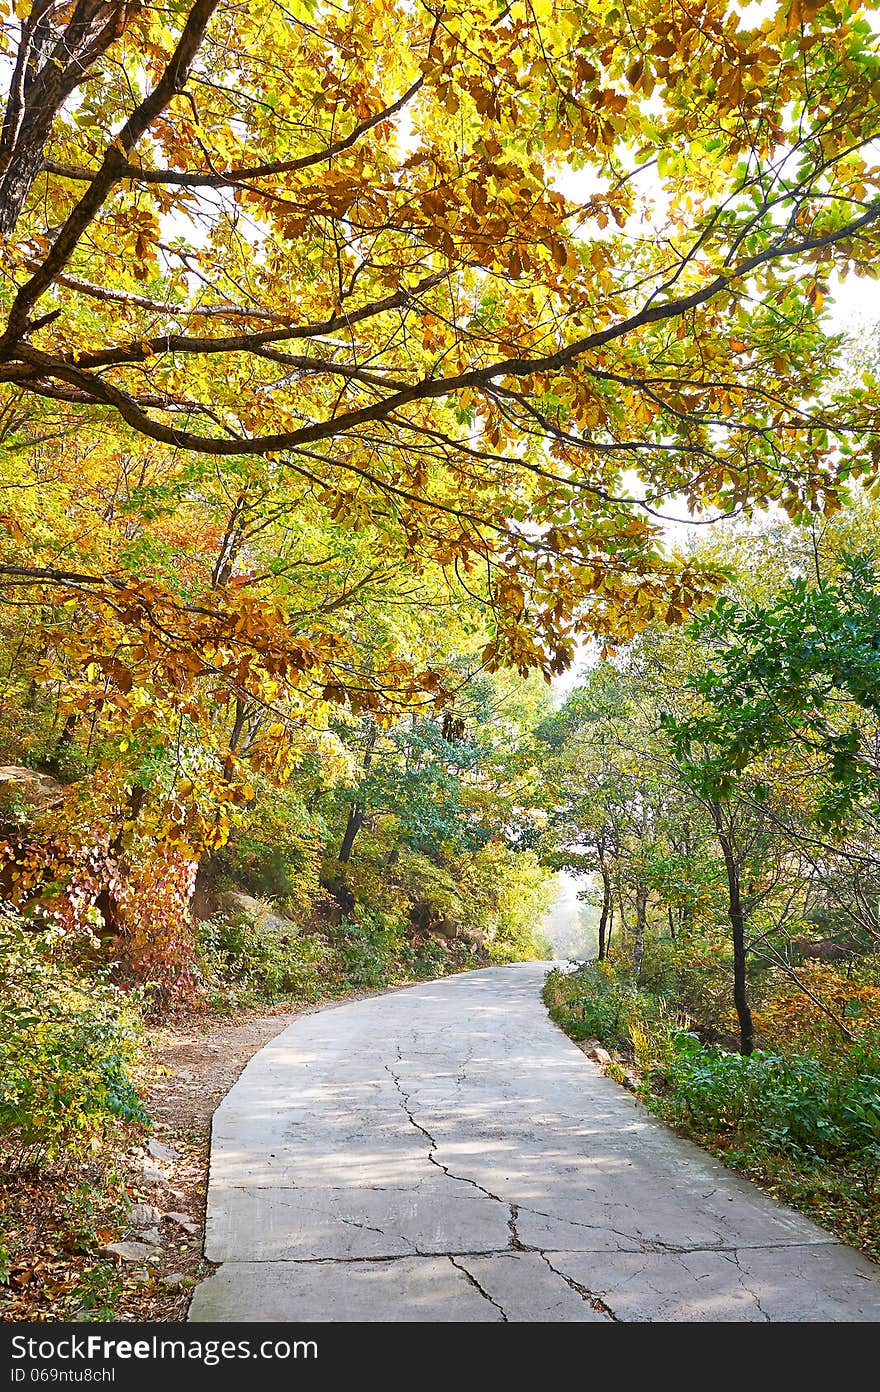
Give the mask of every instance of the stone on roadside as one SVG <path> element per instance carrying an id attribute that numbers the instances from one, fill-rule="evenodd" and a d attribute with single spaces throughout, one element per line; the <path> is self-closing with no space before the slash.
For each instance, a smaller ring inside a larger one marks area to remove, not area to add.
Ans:
<path id="1" fill-rule="evenodd" d="M 217 912 L 227 920 L 234 921 L 243 919 L 252 923 L 258 931 L 267 935 L 288 935 L 296 932 L 296 925 L 291 919 L 274 911 L 269 901 L 256 898 L 242 891 L 232 889 L 221 892 L 216 898 Z"/>
<path id="2" fill-rule="evenodd" d="M 158 1165 L 152 1160 L 148 1159 L 144 1159 L 141 1163 L 140 1168 L 144 1181 L 148 1183 L 161 1184 L 167 1183 L 167 1179 L 164 1173 Z"/>
<path id="3" fill-rule="evenodd" d="M 165 1214 L 165 1219 L 174 1223 L 186 1232 L 190 1234 L 194 1234 L 198 1232 L 198 1224 L 188 1215 L 183 1212 L 172 1211 Z"/>
<path id="4" fill-rule="evenodd" d="M 147 1148 L 151 1156 L 156 1160 L 169 1163 L 179 1159 L 179 1154 L 171 1147 L 161 1142 L 152 1139 L 147 1143 Z"/>
<path id="5" fill-rule="evenodd" d="M 132 1206 L 127 1215 L 129 1226 L 133 1228 L 154 1228 L 161 1220 L 161 1213 L 158 1208 L 150 1204 L 137 1203 Z"/>
<path id="6" fill-rule="evenodd" d="M 0 793 L 4 793 L 8 790 L 19 795 L 21 799 L 34 810 L 42 811 L 60 804 L 64 799 L 67 790 L 64 784 L 52 776 L 23 766 L 13 765 L 0 766 Z"/>
<path id="7" fill-rule="evenodd" d="M 610 1053 L 600 1045 L 596 1045 L 587 1051 L 588 1056 L 595 1062 L 603 1066 L 609 1065 L 612 1061 Z"/>
<path id="8" fill-rule="evenodd" d="M 155 1249 L 147 1243 L 136 1241 L 119 1241 L 102 1246 L 101 1251 L 111 1255 L 115 1255 L 125 1262 L 136 1263 L 143 1262 L 154 1253 Z"/>

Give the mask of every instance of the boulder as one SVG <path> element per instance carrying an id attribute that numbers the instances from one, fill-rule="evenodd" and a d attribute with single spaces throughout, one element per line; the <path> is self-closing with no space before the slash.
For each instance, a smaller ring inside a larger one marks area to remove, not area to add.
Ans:
<path id="1" fill-rule="evenodd" d="M 179 1154 L 173 1148 L 162 1142 L 152 1139 L 147 1143 L 147 1149 L 152 1157 L 156 1160 L 169 1163 L 179 1159 Z"/>
<path id="2" fill-rule="evenodd" d="M 133 1228 L 154 1228 L 161 1220 L 161 1214 L 159 1209 L 153 1205 L 137 1203 L 129 1210 L 128 1217 L 129 1226 Z"/>
<path id="3" fill-rule="evenodd" d="M 284 916 L 273 911 L 266 901 L 261 900 L 238 889 L 220 891 L 215 897 L 215 912 L 227 919 L 234 920 L 244 918 L 252 922 L 260 932 L 278 935 L 297 931 L 293 921 Z"/>
<path id="4" fill-rule="evenodd" d="M 41 811 L 61 803 L 65 795 L 66 789 L 65 785 L 52 776 L 21 766 L 0 766 L 0 797 L 4 794 L 15 794 L 26 804 L 35 811 Z"/>
<path id="5" fill-rule="evenodd" d="M 598 1064 L 605 1066 L 612 1062 L 612 1058 L 609 1052 L 600 1045 L 596 1044 L 591 1048 L 585 1050 L 588 1057 Z"/>
<path id="6" fill-rule="evenodd" d="M 167 1177 L 159 1165 L 150 1159 L 143 1159 L 140 1164 L 141 1175 L 146 1183 L 151 1184 L 167 1184 Z"/>

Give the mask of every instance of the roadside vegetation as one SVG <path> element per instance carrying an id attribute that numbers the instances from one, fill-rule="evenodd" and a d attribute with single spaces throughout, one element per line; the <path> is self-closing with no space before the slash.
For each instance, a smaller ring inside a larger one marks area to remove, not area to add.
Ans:
<path id="1" fill-rule="evenodd" d="M 10 898 L 0 916 L 0 1166 L 0 1288 L 11 1317 L 96 1319 L 148 1317 L 173 1295 L 154 1266 L 173 1229 L 149 1229 L 157 1240 L 153 1254 L 129 1216 L 143 1208 L 144 1170 L 155 1125 L 142 1096 L 155 1075 L 164 1026 L 203 1020 L 203 1029 L 464 970 L 550 952 L 538 929 L 550 896 L 551 876 L 533 849 L 537 809 L 510 806 L 533 755 L 529 728 L 549 707 L 542 689 L 516 679 L 472 684 L 473 715 L 452 731 L 442 718 L 414 717 L 384 730 L 370 719 L 336 725 L 331 779 L 309 757 L 278 791 L 261 782 L 219 847 L 191 863 L 156 854 L 150 833 L 127 832 L 124 847 L 94 825 L 95 803 L 80 801 L 91 763 L 74 735 L 50 775 L 44 772 L 57 733 L 40 746 L 27 729 L 41 726 L 40 700 L 8 705 L 4 730 L 8 763 L 0 772 L 0 829 Z M 206 1130 L 195 1158 L 203 1172 L 208 1158 Z M 183 1217 L 200 1225 L 200 1210 Z"/>
<path id="2" fill-rule="evenodd" d="M 848 511 L 805 531 L 781 520 L 737 528 L 712 550 L 729 574 L 722 597 L 703 617 L 677 631 L 649 631 L 596 666 L 542 730 L 560 799 L 554 813 L 562 838 L 560 862 L 592 874 L 602 960 L 550 978 L 545 996 L 554 1018 L 573 1038 L 610 1052 L 609 1072 L 636 1089 L 649 1108 L 735 1167 L 876 1257 L 880 1254 L 880 686 L 877 504 L 864 497 Z"/>

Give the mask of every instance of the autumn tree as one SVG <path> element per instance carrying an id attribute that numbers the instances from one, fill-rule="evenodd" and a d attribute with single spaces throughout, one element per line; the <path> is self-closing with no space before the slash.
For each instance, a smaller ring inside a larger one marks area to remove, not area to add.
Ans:
<path id="1" fill-rule="evenodd" d="M 842 378 L 821 316 L 833 274 L 873 274 L 877 232 L 877 37 L 859 9 L 786 0 L 757 23 L 719 0 L 684 9 L 640 3 L 621 10 L 549 0 L 447 5 L 200 0 L 176 10 L 125 0 L 26 0 L 1 12 L 7 94 L 0 136 L 0 591 L 12 744 L 72 779 L 88 773 L 63 849 L 102 847 L 106 886 L 143 871 L 145 885 L 170 881 L 169 856 L 183 895 L 196 858 L 217 849 L 267 779 L 280 786 L 327 738 L 333 710 L 388 730 L 405 715 L 454 708 L 457 690 L 481 670 L 562 671 L 584 631 L 613 647 L 652 623 L 677 623 L 709 603 L 723 578 L 717 565 L 664 550 L 661 521 L 673 499 L 708 519 L 774 500 L 793 516 L 837 509 L 852 478 L 873 472 L 879 451 L 873 376 Z"/>
<path id="2" fill-rule="evenodd" d="M 492 609 L 482 661 L 558 670 L 570 660 L 575 625 L 626 637 L 650 619 L 676 620 L 705 597 L 714 576 L 659 549 L 656 517 L 672 494 L 713 513 L 778 498 L 791 513 L 836 505 L 848 475 L 873 468 L 878 438 L 870 389 L 839 391 L 820 318 L 832 272 L 869 273 L 875 261 L 877 61 L 875 32 L 857 8 L 786 0 L 755 26 L 720 0 L 685 8 L 639 4 L 624 11 L 540 0 L 427 7 L 383 0 L 352 6 L 199 0 L 184 12 L 125 2 L 36 3 L 7 11 L 3 29 L 11 80 L 0 140 L 5 325 L 0 333 L 0 374 L 14 415 L 36 399 L 57 403 L 61 420 L 119 433 L 123 452 L 148 450 L 180 481 L 193 458 L 213 460 L 230 500 L 209 583 L 185 595 L 147 566 L 108 566 L 80 545 L 48 564 L 17 531 L 13 506 L 0 576 L 19 605 L 70 596 L 123 617 L 135 663 L 185 685 L 205 674 L 205 653 L 251 645 L 245 680 L 224 671 L 228 686 L 244 686 L 255 663 L 353 704 L 437 690 L 436 675 L 361 670 L 336 632 L 315 652 L 272 596 L 271 581 L 249 576 L 241 544 L 265 479 L 273 478 L 278 509 L 295 519 L 304 491 L 333 517 L 376 516 Z"/>

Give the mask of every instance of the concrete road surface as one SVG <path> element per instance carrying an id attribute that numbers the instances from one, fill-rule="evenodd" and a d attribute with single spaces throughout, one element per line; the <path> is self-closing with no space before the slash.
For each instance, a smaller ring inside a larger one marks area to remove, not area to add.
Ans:
<path id="1" fill-rule="evenodd" d="M 532 963 L 475 972 L 320 1011 L 298 1020 L 255 1056 L 214 1115 L 206 1254 L 220 1268 L 195 1290 L 189 1317 L 195 1321 L 872 1321 L 880 1318 L 880 1269 L 803 1217 L 778 1204 L 651 1118 L 635 1100 L 597 1070 L 549 1020 L 539 995 L 547 964 Z"/>

